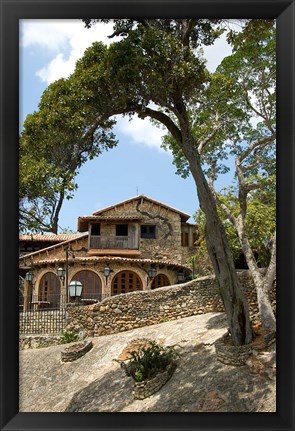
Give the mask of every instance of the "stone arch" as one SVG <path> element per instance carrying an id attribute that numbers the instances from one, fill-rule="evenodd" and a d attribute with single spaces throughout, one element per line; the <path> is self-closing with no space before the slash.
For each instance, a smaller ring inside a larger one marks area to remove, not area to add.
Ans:
<path id="1" fill-rule="evenodd" d="M 111 291 L 111 295 L 115 295 L 125 293 L 131 292 L 139 290 L 143 290 L 143 285 L 142 281 L 140 277 L 136 272 L 128 270 L 123 270 L 114 275 L 113 279 L 112 280 Z"/>
<path id="2" fill-rule="evenodd" d="M 80 281 L 83 286 L 82 295 L 82 299 L 98 300 L 101 301 L 102 297 L 102 285 L 100 276 L 95 272 L 91 270 L 81 270 L 76 272 L 70 281 Z"/>
<path id="3" fill-rule="evenodd" d="M 168 286 L 171 284 L 167 275 L 163 274 L 157 274 L 154 278 L 151 284 L 151 288 L 152 290 L 158 288 L 166 286 Z"/>
<path id="4" fill-rule="evenodd" d="M 42 276 L 39 283 L 38 292 L 38 301 L 50 302 L 49 307 L 52 308 L 59 308 L 60 302 L 61 290 L 61 286 L 59 277 L 55 273 L 51 271 L 46 271 Z"/>

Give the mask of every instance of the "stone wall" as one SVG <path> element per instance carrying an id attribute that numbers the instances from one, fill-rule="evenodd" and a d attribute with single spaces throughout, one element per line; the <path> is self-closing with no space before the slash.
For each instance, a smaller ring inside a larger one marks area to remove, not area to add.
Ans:
<path id="1" fill-rule="evenodd" d="M 106 299 L 100 303 L 82 308 L 74 307 L 69 308 L 68 311 L 70 322 L 67 328 L 72 329 L 79 330 L 83 329 L 88 336 L 97 336 L 111 334 L 134 329 L 140 327 L 161 323 L 170 320 L 211 312 L 223 312 L 224 308 L 218 292 L 214 277 L 204 277 L 184 284 L 165 287 L 151 291 L 143 291 L 130 293 L 116 296 Z M 240 281 L 249 303 L 251 319 L 254 322 L 258 320 L 258 309 L 255 290 L 248 271 L 243 271 L 239 273 Z M 275 294 L 275 288 L 271 293 L 274 310 L 276 305 Z"/>
<path id="2" fill-rule="evenodd" d="M 41 348 L 48 347 L 50 346 L 63 344 L 60 335 L 55 335 L 49 334 L 51 335 L 20 335 L 19 338 L 19 349 L 22 350 L 34 348 Z"/>
<path id="3" fill-rule="evenodd" d="M 181 243 L 181 219 L 180 214 L 169 209 L 144 199 L 124 203 L 124 206 L 119 206 L 113 209 L 107 210 L 103 215 L 112 216 L 120 216 L 141 217 L 141 224 L 156 225 L 156 239 L 140 239 L 140 243 L 139 248 L 141 252 L 141 257 L 151 259 L 166 259 L 181 263 L 182 254 Z"/>

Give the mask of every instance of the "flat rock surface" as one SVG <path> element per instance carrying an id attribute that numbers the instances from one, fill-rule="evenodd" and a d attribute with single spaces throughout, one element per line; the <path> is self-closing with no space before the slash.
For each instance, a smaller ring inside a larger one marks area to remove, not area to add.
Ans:
<path id="1" fill-rule="evenodd" d="M 24 350 L 20 351 L 20 412 L 276 412 L 276 384 L 275 347 L 262 352 L 255 352 L 242 368 L 222 364 L 216 359 L 214 341 L 226 332 L 227 326 L 225 313 L 209 313 L 163 323 L 117 334 L 93 338 L 93 348 L 84 356 L 73 362 L 61 363 L 61 352 L 67 345 L 61 345 L 44 348 Z M 180 354 L 177 367 L 171 379 L 158 392 L 143 400 L 132 400 L 132 379 L 126 376 L 118 363 L 112 360 L 118 358 L 130 342 L 141 338 L 147 338 L 155 340 L 166 346 L 178 344 L 177 350 Z"/>

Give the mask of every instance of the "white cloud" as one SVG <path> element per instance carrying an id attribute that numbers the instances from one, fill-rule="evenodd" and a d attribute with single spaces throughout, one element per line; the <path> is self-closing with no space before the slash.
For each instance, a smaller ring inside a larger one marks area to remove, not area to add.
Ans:
<path id="1" fill-rule="evenodd" d="M 60 78 L 67 78 L 74 70 L 76 61 L 83 56 L 85 49 L 92 45 L 94 41 L 101 41 L 108 45 L 114 40 L 107 37 L 112 33 L 112 23 L 108 24 L 98 24 L 89 29 L 85 29 L 84 24 L 81 20 L 22 20 L 20 27 L 21 40 L 20 41 L 21 48 L 32 49 L 36 54 L 36 48 L 40 54 L 46 53 L 46 57 L 50 59 L 40 70 L 36 71 L 36 76 L 48 85 Z M 162 151 L 161 147 L 162 137 L 167 131 L 154 126 L 148 119 L 142 120 L 136 117 L 130 122 L 128 117 L 117 117 L 117 130 L 128 137 L 133 144 L 142 145 Z M 220 62 L 224 56 L 230 54 L 230 49 L 223 36 L 212 47 L 204 47 L 204 53 L 208 60 L 207 66 L 212 72 Z"/>
<path id="2" fill-rule="evenodd" d="M 115 119 L 117 119 L 116 129 L 117 129 L 119 133 L 126 135 L 132 143 L 139 145 L 144 145 L 150 148 L 154 148 L 162 152 L 167 152 L 161 148 L 162 136 L 167 132 L 165 129 L 159 128 L 152 124 L 148 118 L 143 120 L 135 116 L 130 122 L 128 117 L 123 117 L 119 116 Z"/>
<path id="3" fill-rule="evenodd" d="M 83 56 L 85 49 L 92 45 L 96 41 L 101 41 L 106 44 L 110 44 L 112 40 L 108 38 L 112 31 L 112 24 L 95 25 L 89 29 L 85 29 L 84 24 L 81 20 L 22 20 L 20 28 L 21 32 L 21 39 L 20 44 L 22 48 L 38 48 L 43 50 L 47 50 L 47 55 L 51 56 L 51 60 L 41 69 L 35 73 L 44 83 L 49 84 L 60 78 L 67 78 L 74 70 L 76 61 Z"/>
<path id="4" fill-rule="evenodd" d="M 65 60 L 63 53 L 59 53 L 47 66 L 37 71 L 36 70 L 36 75 L 40 78 L 42 82 L 49 84 L 63 77 L 65 78 L 69 76 L 72 72 L 75 65 L 75 60 L 71 57 L 67 60 Z M 62 75 L 61 73 L 62 70 Z"/>
<path id="5" fill-rule="evenodd" d="M 214 44 L 214 45 L 209 46 L 205 46 L 203 47 L 204 55 L 207 61 L 206 65 L 208 69 L 210 72 L 214 72 L 223 59 L 231 54 L 231 48 L 226 41 L 226 37 L 224 33 Z"/>

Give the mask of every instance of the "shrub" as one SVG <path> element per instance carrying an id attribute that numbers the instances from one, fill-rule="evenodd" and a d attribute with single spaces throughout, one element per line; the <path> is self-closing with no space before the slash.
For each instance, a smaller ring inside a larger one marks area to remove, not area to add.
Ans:
<path id="1" fill-rule="evenodd" d="M 78 334 L 73 330 L 64 330 L 61 335 L 60 338 L 62 344 L 70 343 L 77 340 L 78 338 Z"/>
<path id="2" fill-rule="evenodd" d="M 139 350 L 130 352 L 131 359 L 127 361 L 116 360 L 124 370 L 127 376 L 132 378 L 138 382 L 153 378 L 157 373 L 165 371 L 168 365 L 176 361 L 179 356 L 175 349 L 175 346 L 164 347 L 160 346 L 155 342 L 151 341 L 149 346 L 140 348 Z"/>

